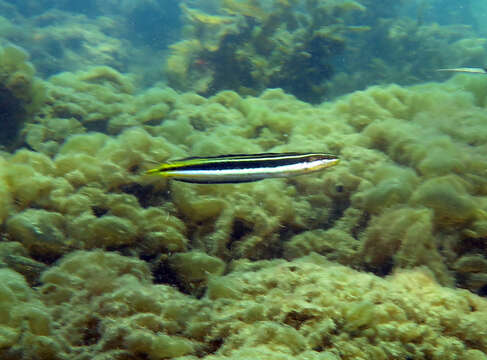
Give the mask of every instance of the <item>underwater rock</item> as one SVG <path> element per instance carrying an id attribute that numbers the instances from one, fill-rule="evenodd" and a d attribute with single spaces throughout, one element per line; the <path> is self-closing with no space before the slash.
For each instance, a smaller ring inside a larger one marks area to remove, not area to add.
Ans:
<path id="1" fill-rule="evenodd" d="M 483 273 L 487 273 L 487 259 L 482 256 L 483 255 L 477 254 L 471 254 L 469 255 L 465 255 L 463 256 L 455 262 L 454 266 L 459 272 L 464 273 L 472 273 L 470 272 L 477 273 L 481 272 Z"/>
<path id="2" fill-rule="evenodd" d="M 95 251 L 73 253 L 62 260 L 57 266 L 50 269 L 43 274 L 42 280 L 44 284 L 40 290 L 41 297 L 55 316 L 55 341 L 63 343 L 63 358 L 68 358 L 81 350 L 84 354 L 96 354 L 100 355 L 114 353 L 129 357 L 144 356 L 150 359 L 160 360 L 194 353 L 198 341 L 185 333 L 192 325 L 195 332 L 199 321 L 190 321 L 196 316 L 204 327 L 204 313 L 198 314 L 199 306 L 194 299 L 184 296 L 170 286 L 151 284 L 150 271 L 144 262 L 112 253 Z"/>
<path id="3" fill-rule="evenodd" d="M 0 267 L 7 267 L 23 275 L 31 286 L 39 284 L 39 277 L 42 272 L 47 269 L 47 265 L 30 258 L 28 252 L 21 243 L 13 241 L 9 241 L 0 243 Z"/>
<path id="4" fill-rule="evenodd" d="M 125 153 L 105 135 L 95 134 L 72 138 L 65 143 L 54 160 L 45 155 L 36 152 L 21 150 L 10 156 L 0 171 L 0 181 L 4 182 L 7 196 L 0 200 L 5 202 L 6 234 L 12 239 L 20 241 L 37 260 L 51 262 L 69 249 L 84 248 L 117 248 L 138 244 L 140 252 L 146 255 L 162 252 L 172 252 L 185 250 L 187 241 L 184 223 L 170 213 L 175 209 L 165 200 L 166 184 L 137 184 L 136 180 L 141 176 L 132 169 L 143 163 L 142 157 L 147 153 L 166 153 L 167 144 L 157 141 L 142 130 L 135 129 L 124 134 L 119 140 L 127 144 Z M 99 183 L 105 184 L 101 189 Z M 155 195 L 160 194 L 159 201 Z"/>
<path id="5" fill-rule="evenodd" d="M 5 220 L 8 216 L 11 210 L 12 203 L 13 201 L 11 192 L 8 186 L 8 183 L 6 171 L 5 172 L 7 162 L 0 154 L 0 225 L 4 225 L 3 224 Z"/>
<path id="6" fill-rule="evenodd" d="M 51 261 L 64 253 L 67 249 L 66 237 L 64 233 L 65 223 L 63 216 L 59 213 L 38 209 L 28 209 L 9 218 L 6 223 L 6 230 L 13 240 L 20 242 L 34 258 L 46 261 Z"/>
<path id="7" fill-rule="evenodd" d="M 77 251 L 66 256 L 42 275 L 42 285 L 38 291 L 30 289 L 20 275 L 8 269 L 0 269 L 0 297 L 9 301 L 1 302 L 10 315 L 0 318 L 2 330 L 0 355 L 9 360 L 22 352 L 26 359 L 68 359 L 74 356 L 109 357 L 145 357 L 151 360 L 173 358 L 219 360 L 265 355 L 270 359 L 335 359 L 338 352 L 341 358 L 383 359 L 428 357 L 433 360 L 449 358 L 484 359 L 487 344 L 482 335 L 486 326 L 482 319 L 487 313 L 487 301 L 467 291 L 442 287 L 435 282 L 431 273 L 423 269 L 401 271 L 384 279 L 329 262 L 316 254 L 288 262 L 283 260 L 257 261 L 240 260 L 234 263 L 230 273 L 224 276 L 213 275 L 208 284 L 208 291 L 199 300 L 179 292 L 171 286 L 153 284 L 147 264 L 138 259 L 102 251 Z M 18 336 L 22 328 L 24 336 Z"/>
<path id="8" fill-rule="evenodd" d="M 28 60 L 28 54 L 21 48 L 11 45 L 0 48 L 0 146 L 11 146 L 19 141 L 19 133 L 25 121 L 27 120 L 39 109 L 44 97 L 44 91 L 40 81 L 34 77 L 35 71 L 34 67 Z"/>
<path id="9" fill-rule="evenodd" d="M 257 350 L 273 359 L 290 359 L 294 358 L 327 359 L 339 353 L 341 358 L 381 359 L 430 357 L 439 360 L 449 356 L 463 358 L 484 359 L 485 343 L 477 332 L 486 327 L 481 321 L 473 320 L 487 311 L 486 300 L 465 291 L 439 287 L 429 273 L 421 270 L 403 271 L 383 279 L 329 263 L 319 256 L 314 255 L 290 262 L 280 261 L 251 263 L 243 260 L 229 275 L 210 281 L 208 294 L 214 294 L 216 328 L 212 332 L 212 339 L 220 339 L 221 344 L 217 353 L 207 359 L 215 360 L 256 355 Z M 222 291 L 223 285 L 231 289 L 228 296 Z M 474 338 L 476 346 L 472 347 L 468 345 Z M 468 329 L 472 321 L 476 329 Z"/>
<path id="10" fill-rule="evenodd" d="M 97 66 L 87 70 L 74 73 L 60 73 L 52 77 L 45 84 L 48 95 L 48 100 L 42 109 L 42 113 L 27 124 L 23 131 L 26 142 L 32 149 L 53 156 L 58 153 L 61 145 L 65 139 L 72 135 L 81 134 L 91 131 L 119 134 L 126 129 L 146 125 L 157 126 L 164 122 L 175 108 L 180 99 L 175 91 L 166 87 L 149 89 L 139 94 L 134 95 L 134 82 L 132 77 L 107 66 Z"/>
<path id="11" fill-rule="evenodd" d="M 168 261 L 169 265 L 172 270 L 186 291 L 190 293 L 196 294 L 206 287 L 208 280 L 211 276 L 218 276 L 223 274 L 225 267 L 225 263 L 221 260 L 217 258 L 198 251 L 188 251 L 188 252 L 171 255 Z"/>
<path id="12" fill-rule="evenodd" d="M 457 281 L 459 286 L 465 287 L 481 295 L 485 296 L 487 289 L 487 259 L 481 254 L 466 254 L 460 257 L 453 265 L 454 269 L 458 272 L 458 279 Z"/>
<path id="13" fill-rule="evenodd" d="M 89 131 L 90 116 L 98 117 L 102 126 L 111 126 L 116 119 L 130 118 L 136 126 L 123 130 L 115 136 L 94 132 L 69 136 L 66 140 L 59 133 L 52 157 L 25 149 L 1 158 L 0 182 L 5 184 L 6 197 L 0 199 L 6 206 L 1 208 L 4 219 L 13 219 L 28 208 L 61 214 L 65 233 L 64 245 L 80 249 L 103 248 L 140 256 L 155 264 L 157 257 L 194 250 L 227 262 L 244 258 L 256 260 L 285 256 L 290 260 L 316 251 L 334 261 L 385 276 L 401 268 L 428 266 L 442 284 L 452 284 L 459 274 L 453 265 L 463 254 L 479 251 L 485 232 L 487 183 L 483 174 L 487 164 L 482 146 L 487 140 L 484 124 L 487 117 L 479 105 L 486 94 L 481 79 L 455 79 L 443 84 L 427 84 L 406 88 L 395 85 L 370 88 L 318 106 L 305 103 L 279 89 L 266 90 L 260 97 L 243 97 L 232 91 L 225 91 L 209 98 L 193 94 L 180 94 L 166 88 L 155 88 L 139 94 L 130 93 L 130 79 L 108 68 L 52 77 L 51 82 L 56 89 L 58 116 L 80 117 L 81 131 Z M 157 164 L 192 155 L 301 151 L 311 149 L 338 154 L 341 160 L 340 165 L 323 172 L 289 179 L 270 179 L 255 183 L 199 186 L 144 175 L 144 171 Z M 98 94 L 106 103 L 84 115 L 82 107 L 92 100 L 95 106 Z M 54 137 L 46 137 L 40 145 L 54 141 Z M 53 249 L 52 260 L 60 255 Z M 54 110 L 49 103 L 44 109 Z M 93 229 L 93 234 L 82 229 Z"/>
<path id="14" fill-rule="evenodd" d="M 50 337 L 52 334 L 52 319 L 45 306 L 40 300 L 36 291 L 29 287 L 22 275 L 8 268 L 0 268 L 0 308 L 1 312 L 0 321 L 0 357 L 4 359 L 13 359 L 21 357 L 27 359 L 60 359 L 59 354 L 62 347 L 59 343 Z"/>
<path id="15" fill-rule="evenodd" d="M 420 203 L 434 209 L 436 222 L 446 226 L 470 221 L 475 218 L 475 212 L 477 205 L 472 197 L 469 196 L 460 179 L 450 175 L 451 176 L 439 177 L 426 181 L 418 188 L 413 196 L 412 201 L 416 203 Z"/>

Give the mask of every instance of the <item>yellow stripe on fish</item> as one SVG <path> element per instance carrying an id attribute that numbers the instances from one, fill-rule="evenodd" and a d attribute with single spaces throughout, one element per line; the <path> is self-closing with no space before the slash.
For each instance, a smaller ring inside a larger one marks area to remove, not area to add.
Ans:
<path id="1" fill-rule="evenodd" d="M 316 172 L 337 164 L 339 160 L 336 156 L 322 153 L 265 153 L 250 155 L 246 154 L 226 155 L 210 157 L 192 157 L 173 161 L 147 171 L 146 174 L 154 174 L 180 181 L 192 183 L 214 184 L 251 182 L 269 178 L 296 176 Z"/>

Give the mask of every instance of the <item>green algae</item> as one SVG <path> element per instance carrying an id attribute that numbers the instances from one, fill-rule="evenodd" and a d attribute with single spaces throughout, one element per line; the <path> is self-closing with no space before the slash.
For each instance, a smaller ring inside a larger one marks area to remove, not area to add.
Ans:
<path id="1" fill-rule="evenodd" d="M 10 45 L 0 49 L 0 121 L 1 125 L 0 138 L 0 144 L 9 146 L 19 141 L 19 133 L 25 121 L 32 117 L 35 112 L 39 109 L 44 98 L 44 93 L 43 88 L 38 80 L 34 78 L 35 70 L 33 66 L 28 60 L 28 54 L 20 48 Z"/>
<path id="2" fill-rule="evenodd" d="M 411 357 L 482 359 L 487 348 L 481 334 L 485 333 L 485 300 L 469 292 L 441 286 L 460 286 L 482 295 L 487 284 L 487 276 L 483 252 L 487 218 L 487 182 L 485 178 L 485 79 L 459 76 L 443 84 L 433 83 L 410 87 L 392 86 L 370 88 L 322 105 L 307 104 L 279 89 L 267 90 L 256 98 L 225 90 L 207 98 L 191 93 L 179 94 L 169 88 L 157 87 L 135 94 L 132 78 L 110 68 L 104 67 L 57 75 L 44 83 L 51 96 L 40 108 L 45 117 L 31 120 L 21 131 L 33 149 L 0 154 L 0 215 L 2 243 L 13 247 L 2 247 L 1 266 L 9 266 L 30 280 L 41 288 L 31 288 L 16 274 L 0 273 L 6 284 L 0 290 L 5 299 L 3 314 L 15 314 L 0 319 L 2 333 L 0 354 L 10 360 L 25 350 L 25 359 L 69 358 L 76 354 L 106 358 L 132 357 L 193 359 L 197 357 L 210 360 L 248 357 L 330 359 L 338 352 L 348 357 L 388 359 L 393 355 Z M 271 151 L 308 151 L 314 149 L 340 154 L 341 164 L 327 172 L 289 180 L 277 179 L 254 184 L 198 186 L 143 177 L 143 171 L 157 163 L 184 156 Z"/>
<path id="3" fill-rule="evenodd" d="M 338 19 L 353 11 L 365 11 L 358 3 L 340 1 L 329 3 L 305 2 L 305 13 L 299 9 L 296 2 L 282 1 L 274 1 L 269 6 L 260 1 L 249 3 L 229 0 L 222 2 L 223 11 L 231 14 L 231 17 L 208 15 L 198 10 L 186 8 L 187 38 L 173 45 L 173 52 L 167 61 L 167 72 L 169 83 L 172 87 L 186 91 L 192 90 L 204 95 L 212 95 L 221 90 L 231 89 L 243 94 L 257 94 L 268 88 L 282 88 L 301 99 L 314 102 L 319 101 L 326 89 L 324 82 L 330 78 L 333 72 L 332 58 L 343 51 L 345 44 L 344 34 L 350 29 Z"/>

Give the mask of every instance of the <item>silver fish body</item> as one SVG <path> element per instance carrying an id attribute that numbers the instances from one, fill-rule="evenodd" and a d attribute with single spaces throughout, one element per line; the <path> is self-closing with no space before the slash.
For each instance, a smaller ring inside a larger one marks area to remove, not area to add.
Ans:
<path id="1" fill-rule="evenodd" d="M 452 72 L 463 73 L 482 74 L 487 74 L 487 69 L 485 68 L 476 68 L 464 67 L 460 67 L 458 68 L 449 68 L 439 69 L 436 71 L 443 72 Z"/>

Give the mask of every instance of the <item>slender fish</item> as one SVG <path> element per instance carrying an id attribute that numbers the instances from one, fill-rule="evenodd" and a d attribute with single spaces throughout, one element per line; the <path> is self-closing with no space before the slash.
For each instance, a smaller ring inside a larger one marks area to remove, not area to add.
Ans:
<path id="1" fill-rule="evenodd" d="M 322 170 L 338 163 L 339 159 L 335 156 L 322 153 L 264 153 L 250 155 L 246 154 L 226 155 L 211 157 L 191 157 L 164 164 L 154 169 L 148 170 L 146 174 L 155 174 L 176 180 L 192 183 L 214 184 L 251 182 L 269 178 L 296 176 Z"/>
<path id="2" fill-rule="evenodd" d="M 462 67 L 458 68 L 451 68 L 439 69 L 436 71 L 445 72 L 455 72 L 466 73 L 483 74 L 487 74 L 487 68 L 475 68 L 465 67 Z"/>

